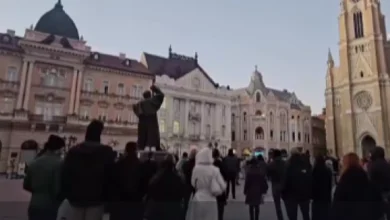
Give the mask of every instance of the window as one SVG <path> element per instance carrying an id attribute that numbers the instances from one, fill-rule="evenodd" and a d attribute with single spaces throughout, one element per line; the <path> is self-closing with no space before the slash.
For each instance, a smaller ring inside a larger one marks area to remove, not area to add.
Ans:
<path id="1" fill-rule="evenodd" d="M 256 101 L 258 104 L 261 100 L 261 96 L 259 92 L 257 92 L 256 95 Z"/>
<path id="2" fill-rule="evenodd" d="M 362 70 L 360 73 L 360 77 L 363 78 L 364 76 L 364 74 Z"/>
<path id="3" fill-rule="evenodd" d="M 222 106 L 222 117 L 225 117 L 226 113 L 226 107 L 224 106 Z"/>
<path id="4" fill-rule="evenodd" d="M 45 75 L 43 80 L 43 84 L 47 86 L 56 86 L 57 78 L 57 76 L 53 73 L 49 73 Z"/>
<path id="5" fill-rule="evenodd" d="M 232 131 L 231 134 L 231 141 L 235 141 L 235 131 Z"/>
<path id="6" fill-rule="evenodd" d="M 269 115 L 270 118 L 269 118 L 271 126 L 274 122 L 274 117 L 273 112 L 270 112 Z"/>
<path id="7" fill-rule="evenodd" d="M 280 112 L 280 124 L 284 126 L 285 125 L 287 124 L 287 120 L 286 113 L 284 112 Z"/>
<path id="8" fill-rule="evenodd" d="M 222 127 L 221 133 L 222 137 L 225 137 L 226 128 L 224 124 Z"/>
<path id="9" fill-rule="evenodd" d="M 122 120 L 121 112 L 118 111 L 116 114 L 115 122 L 116 121 L 117 122 L 121 122 Z"/>
<path id="10" fill-rule="evenodd" d="M 301 134 L 302 133 L 298 132 L 298 140 L 300 143 L 301 139 Z"/>
<path id="11" fill-rule="evenodd" d="M 132 85 L 131 92 L 131 96 L 134 97 L 138 98 L 142 98 L 143 92 L 143 87 L 140 85 Z"/>
<path id="12" fill-rule="evenodd" d="M 209 137 L 211 136 L 211 125 L 207 124 L 209 125 L 206 125 L 206 136 Z"/>
<path id="13" fill-rule="evenodd" d="M 100 110 L 99 113 L 98 119 L 102 121 L 106 121 L 107 119 L 107 115 L 105 110 Z"/>
<path id="14" fill-rule="evenodd" d="M 295 132 L 292 132 L 292 141 L 295 141 Z"/>
<path id="15" fill-rule="evenodd" d="M 363 17 L 362 12 L 358 11 L 360 12 L 355 12 L 353 15 L 354 30 L 355 38 L 360 38 L 364 37 L 364 30 Z"/>
<path id="16" fill-rule="evenodd" d="M 79 113 L 81 118 L 84 119 L 89 119 L 89 108 L 87 107 L 81 107 L 80 109 L 80 113 Z"/>
<path id="17" fill-rule="evenodd" d="M 245 111 L 243 114 L 243 121 L 246 122 L 246 118 L 247 114 Z"/>
<path id="18" fill-rule="evenodd" d="M 10 98 L 3 98 L 1 105 L 4 106 L 0 108 L 0 112 L 4 114 L 5 113 L 12 113 L 14 109 L 14 99 Z"/>
<path id="19" fill-rule="evenodd" d="M 7 71 L 7 80 L 10 81 L 17 81 L 18 79 L 18 75 L 17 68 L 15 67 L 9 67 Z"/>
<path id="20" fill-rule="evenodd" d="M 123 83 L 119 83 L 117 89 L 117 94 L 120 95 L 125 95 L 125 87 Z"/>
<path id="21" fill-rule="evenodd" d="M 165 120 L 160 120 L 159 127 L 160 132 L 163 133 L 165 132 Z"/>
<path id="22" fill-rule="evenodd" d="M 92 92 L 93 90 L 93 80 L 89 78 L 85 80 L 84 83 L 84 90 L 88 92 Z"/>
<path id="23" fill-rule="evenodd" d="M 270 139 L 273 140 L 273 130 L 271 128 L 270 133 Z"/>
<path id="24" fill-rule="evenodd" d="M 262 127 L 257 127 L 255 131 L 255 139 L 258 140 L 263 140 L 264 138 L 264 131 Z"/>
<path id="25" fill-rule="evenodd" d="M 235 124 L 235 114 L 234 113 L 230 116 L 232 117 L 231 120 L 232 124 Z"/>
<path id="26" fill-rule="evenodd" d="M 173 124 L 173 132 L 174 134 L 178 134 L 180 131 L 180 125 L 178 121 L 174 121 Z"/>
<path id="27" fill-rule="evenodd" d="M 247 130 L 244 130 L 243 133 L 243 138 L 245 142 L 247 139 Z"/>
<path id="28" fill-rule="evenodd" d="M 255 113 L 256 116 L 262 116 L 262 112 L 259 110 L 258 109 Z"/>
<path id="29" fill-rule="evenodd" d="M 109 82 L 107 81 L 103 81 L 102 91 L 104 94 L 108 94 L 109 92 Z"/>
<path id="30" fill-rule="evenodd" d="M 211 116 L 211 104 L 206 104 L 207 112 L 208 116 Z"/>

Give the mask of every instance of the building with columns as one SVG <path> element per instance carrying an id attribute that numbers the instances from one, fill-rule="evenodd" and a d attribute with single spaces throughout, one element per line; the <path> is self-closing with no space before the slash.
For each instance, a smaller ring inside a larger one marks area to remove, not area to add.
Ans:
<path id="1" fill-rule="evenodd" d="M 253 73 L 248 87 L 234 90 L 232 97 L 232 113 L 231 117 L 232 137 L 232 146 L 236 149 L 238 153 L 257 151 L 262 151 L 267 155 L 269 149 L 273 148 L 289 150 L 294 147 L 300 147 L 311 151 L 311 111 L 310 107 L 303 104 L 294 93 L 286 90 L 279 90 L 266 87 L 263 81 L 262 74 L 258 71 L 256 66 L 256 69 Z"/>
<path id="2" fill-rule="evenodd" d="M 339 53 L 340 61 L 337 67 L 329 50 L 328 65 L 326 77 L 326 126 L 327 144 L 330 151 L 340 156 L 350 152 L 355 152 L 362 156 L 368 156 L 370 150 L 377 145 L 385 147 L 389 156 L 390 152 L 390 130 L 389 126 L 390 114 L 390 81 L 389 77 L 390 61 L 390 41 L 387 37 L 385 18 L 381 11 L 381 5 L 379 0 L 342 0 L 340 5 L 339 26 Z"/>
<path id="3" fill-rule="evenodd" d="M 190 145 L 195 145 L 199 147 L 208 146 L 211 142 L 214 147 L 218 147 L 224 155 L 231 146 L 230 117 L 231 112 L 230 99 L 230 92 L 229 88 L 218 85 L 205 71 L 198 62 L 198 57 L 196 53 L 194 57 L 190 57 L 171 52 L 173 48 L 169 47 L 168 57 L 159 56 L 154 54 L 144 53 L 141 58 L 141 62 L 156 76 L 156 85 L 160 87 L 165 94 L 165 100 L 159 112 L 159 122 L 161 137 L 161 142 L 164 147 L 179 154 L 185 151 L 189 151 Z"/>
<path id="4" fill-rule="evenodd" d="M 55 134 L 66 137 L 70 145 L 83 140 L 86 126 L 92 118 L 100 119 L 106 122 L 106 127 L 101 142 L 111 145 L 120 151 L 128 140 L 136 140 L 136 126 L 137 120 L 132 110 L 132 104 L 140 99 L 144 90 L 150 87 L 154 76 L 143 64 L 122 54 L 116 56 L 94 51 L 90 47 L 79 33 L 76 25 L 63 8 L 60 0 L 53 8 L 41 17 L 35 27 L 28 28 L 22 37 L 17 35 L 11 30 L 0 34 L 0 161 L 0 173 L 4 172 L 11 159 L 18 163 L 30 160 L 33 155 L 25 154 L 21 147 L 23 142 L 30 139 L 36 140 L 41 146 L 46 141 L 49 134 Z"/>
<path id="5" fill-rule="evenodd" d="M 312 135 L 312 139 L 313 155 L 316 155 L 320 153 L 325 155 L 327 153 L 326 138 L 326 133 L 325 122 L 326 118 L 325 107 L 320 115 L 314 115 L 311 117 Z"/>

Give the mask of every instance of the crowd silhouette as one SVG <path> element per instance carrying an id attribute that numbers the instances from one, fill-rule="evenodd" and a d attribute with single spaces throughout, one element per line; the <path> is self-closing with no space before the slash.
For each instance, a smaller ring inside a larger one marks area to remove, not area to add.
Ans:
<path id="1" fill-rule="evenodd" d="M 241 172 L 245 178 L 243 191 L 251 220 L 259 220 L 264 198 L 270 189 L 273 197 L 277 219 L 298 220 L 298 207 L 301 212 L 303 220 L 375 220 L 390 219 L 390 165 L 385 159 L 385 150 L 376 146 L 365 163 L 354 153 L 347 154 L 340 160 L 329 155 L 316 155 L 315 159 L 298 148 L 293 149 L 288 153 L 274 148 L 266 160 L 262 155 L 244 160 L 237 157 L 231 148 L 226 157 L 222 157 L 217 149 L 211 145 L 202 149 L 192 146 L 189 153 L 184 153 L 179 159 L 167 152 L 163 160 L 156 160 L 153 152 L 149 152 L 146 158 L 142 159 L 138 156 L 137 143 L 131 141 L 126 145 L 124 154 L 119 157 L 112 148 L 101 143 L 100 139 L 104 126 L 102 122 L 93 120 L 87 128 L 84 141 L 70 148 L 65 157 L 61 157 L 65 143 L 62 137 L 50 135 L 43 149 L 27 167 L 23 187 L 32 194 L 28 210 L 28 219 L 33 220 L 102 220 L 104 215 L 108 212 L 110 220 L 224 220 L 224 208 L 229 202 L 229 196 L 236 199 L 237 181 Z M 283 214 L 286 209 L 287 218 Z"/>

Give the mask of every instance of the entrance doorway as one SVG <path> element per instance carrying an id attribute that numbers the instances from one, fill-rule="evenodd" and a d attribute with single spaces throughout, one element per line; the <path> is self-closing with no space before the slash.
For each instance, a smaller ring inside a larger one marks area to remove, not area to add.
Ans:
<path id="1" fill-rule="evenodd" d="M 362 151 L 362 155 L 364 158 L 368 157 L 372 149 L 374 149 L 376 146 L 376 142 L 371 136 L 367 135 L 362 139 L 361 144 Z"/>

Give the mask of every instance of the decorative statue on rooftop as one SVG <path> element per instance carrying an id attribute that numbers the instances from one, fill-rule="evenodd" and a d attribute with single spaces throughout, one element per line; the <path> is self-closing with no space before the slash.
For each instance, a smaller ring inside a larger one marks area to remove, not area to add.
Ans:
<path id="1" fill-rule="evenodd" d="M 135 114 L 138 118 L 138 136 L 137 145 L 139 150 L 143 150 L 147 147 L 151 148 L 155 147 L 156 151 L 161 151 L 160 142 L 159 124 L 158 123 L 157 113 L 161 106 L 164 100 L 164 95 L 162 91 L 154 84 L 150 87 L 150 91 L 148 90 L 143 93 L 143 99 L 133 106 L 133 110 Z"/>

